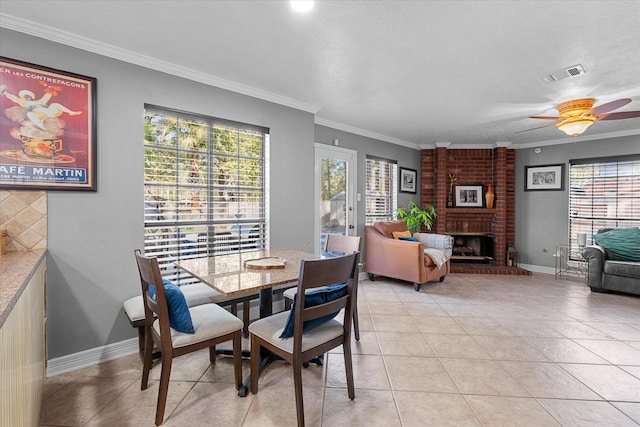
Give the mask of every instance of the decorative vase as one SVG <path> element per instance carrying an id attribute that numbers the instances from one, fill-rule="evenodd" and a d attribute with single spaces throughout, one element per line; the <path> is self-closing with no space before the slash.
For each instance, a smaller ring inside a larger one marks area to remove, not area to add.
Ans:
<path id="1" fill-rule="evenodd" d="M 487 189 L 485 194 L 486 208 L 490 208 L 489 209 L 493 208 L 494 198 L 495 198 L 495 194 L 493 190 L 493 185 L 491 184 L 487 184 Z"/>

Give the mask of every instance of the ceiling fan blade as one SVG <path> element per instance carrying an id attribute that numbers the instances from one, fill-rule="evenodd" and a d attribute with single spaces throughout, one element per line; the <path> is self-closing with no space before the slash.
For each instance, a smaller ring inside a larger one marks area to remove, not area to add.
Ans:
<path id="1" fill-rule="evenodd" d="M 607 112 L 612 111 L 621 107 L 631 102 L 631 99 L 627 98 L 623 98 L 606 103 L 593 108 L 592 113 L 597 116 Z"/>
<path id="2" fill-rule="evenodd" d="M 555 126 L 555 123 L 551 124 L 549 124 L 532 128 L 527 129 L 515 132 L 513 133 L 517 134 L 526 132 L 539 129 L 548 127 Z"/>
<path id="3" fill-rule="evenodd" d="M 544 116 L 530 116 L 529 118 L 537 119 L 554 120 L 560 120 L 561 118 L 562 117 Z"/>
<path id="4" fill-rule="evenodd" d="M 606 114 L 604 114 L 600 116 L 598 116 L 597 120 L 617 120 L 622 119 L 635 118 L 640 117 L 640 111 L 628 111 L 624 112 L 617 112 Z"/>

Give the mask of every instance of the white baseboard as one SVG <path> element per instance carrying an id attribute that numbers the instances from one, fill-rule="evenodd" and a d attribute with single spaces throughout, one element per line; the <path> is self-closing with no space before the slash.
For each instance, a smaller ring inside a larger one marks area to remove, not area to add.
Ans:
<path id="1" fill-rule="evenodd" d="M 106 362 L 112 360 L 138 352 L 138 338 L 133 338 L 111 344 L 56 358 L 48 360 L 47 371 L 47 378 Z"/>
<path id="2" fill-rule="evenodd" d="M 553 267 L 549 267 L 536 265 L 532 265 L 519 263 L 518 266 L 525 269 L 533 272 L 550 274 L 555 275 L 555 270 Z"/>

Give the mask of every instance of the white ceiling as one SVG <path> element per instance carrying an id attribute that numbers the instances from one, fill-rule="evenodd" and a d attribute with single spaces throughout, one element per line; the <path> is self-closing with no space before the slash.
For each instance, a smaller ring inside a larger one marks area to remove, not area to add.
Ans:
<path id="1" fill-rule="evenodd" d="M 450 143 L 449 147 L 487 147 L 509 143 L 513 149 L 626 135 L 640 134 L 640 118 L 597 122 L 580 137 L 568 137 L 553 126 L 524 133 L 514 132 L 551 123 L 527 118 L 531 115 L 556 115 L 557 111 L 545 111 L 570 98 L 595 97 L 596 105 L 626 96 L 634 101 L 616 111 L 640 110 L 640 1 L 316 1 L 315 8 L 305 15 L 291 11 L 288 1 L 147 1 L 69 0 L 23 1 L 1 0 L 0 9 L 1 26 L 315 113 L 317 123 L 412 147 L 431 147 L 439 143 Z M 583 65 L 587 74 L 547 84 L 540 77 L 577 64 Z"/>

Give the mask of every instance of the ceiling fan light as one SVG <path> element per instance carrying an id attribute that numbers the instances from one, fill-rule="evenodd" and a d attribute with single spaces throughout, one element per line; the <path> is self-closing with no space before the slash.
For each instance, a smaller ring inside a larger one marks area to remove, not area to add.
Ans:
<path id="1" fill-rule="evenodd" d="M 593 124 L 594 120 L 584 119 L 578 119 L 580 120 L 568 121 L 564 122 L 556 126 L 568 135 L 571 136 L 578 136 L 582 134 L 587 128 Z"/>

